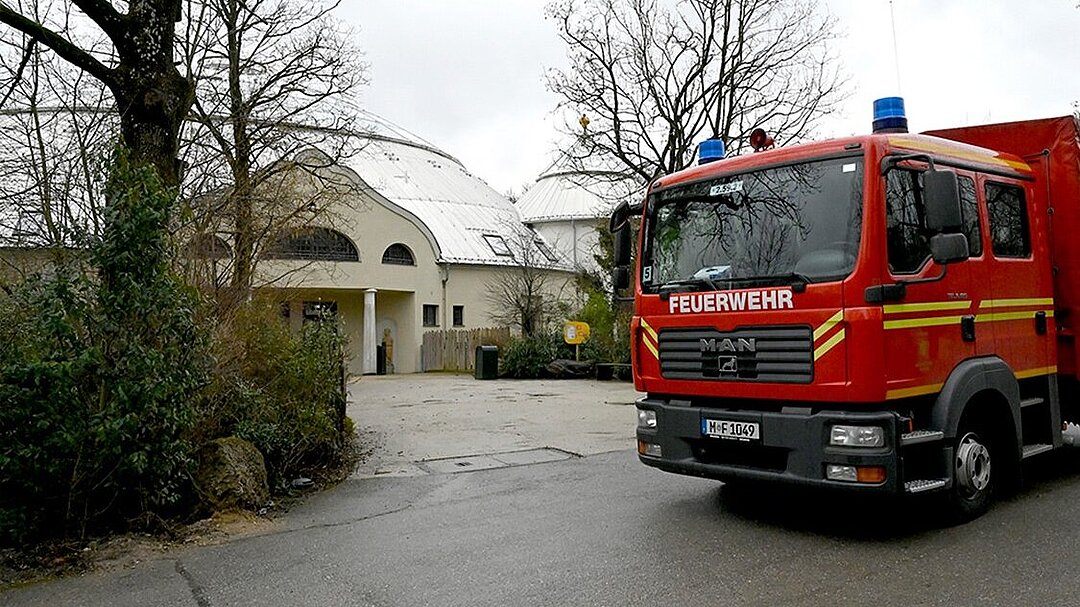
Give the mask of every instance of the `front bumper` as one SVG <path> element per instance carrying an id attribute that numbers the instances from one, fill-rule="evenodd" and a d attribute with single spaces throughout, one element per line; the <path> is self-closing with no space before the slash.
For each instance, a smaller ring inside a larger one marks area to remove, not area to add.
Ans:
<path id="1" fill-rule="evenodd" d="M 661 457 L 638 455 L 644 464 L 671 472 L 724 480 L 740 479 L 777 482 L 805 486 L 883 494 L 901 494 L 904 490 L 899 446 L 902 421 L 899 415 L 891 411 L 856 412 L 838 411 L 812 411 L 806 408 L 790 407 L 777 412 L 693 406 L 689 401 L 671 401 L 646 397 L 637 402 L 637 408 L 656 411 L 657 428 L 637 428 L 638 440 L 661 445 Z M 875 448 L 834 447 L 829 445 L 829 427 L 835 424 L 876 425 L 885 427 L 885 445 Z M 704 418 L 760 423 L 760 441 L 744 442 L 702 436 L 702 422 Z M 825 473 L 828 464 L 884 467 L 886 474 L 884 482 L 872 484 L 826 480 Z"/>

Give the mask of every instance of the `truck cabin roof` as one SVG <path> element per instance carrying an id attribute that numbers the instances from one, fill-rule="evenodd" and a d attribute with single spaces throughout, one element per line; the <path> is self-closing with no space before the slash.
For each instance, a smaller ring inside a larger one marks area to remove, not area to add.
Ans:
<path id="1" fill-rule="evenodd" d="M 889 133 L 826 140 L 775 148 L 761 152 L 745 154 L 691 167 L 656 180 L 651 187 L 653 191 L 726 174 L 734 174 L 770 166 L 780 166 L 801 161 L 823 158 L 861 155 L 865 150 L 874 148 L 916 154 L 927 154 L 940 164 L 1026 179 L 1032 179 L 1034 174 L 1027 162 L 1015 155 L 925 134 Z"/>

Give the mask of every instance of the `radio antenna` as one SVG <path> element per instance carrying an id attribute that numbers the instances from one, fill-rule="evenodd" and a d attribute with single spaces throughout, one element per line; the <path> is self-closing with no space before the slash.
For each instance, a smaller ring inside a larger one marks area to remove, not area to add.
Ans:
<path id="1" fill-rule="evenodd" d="M 894 62 L 896 74 L 897 95 L 902 95 L 899 58 L 898 49 L 895 17 L 893 5 L 893 0 L 889 0 L 890 17 L 892 30 L 894 57 Z"/>

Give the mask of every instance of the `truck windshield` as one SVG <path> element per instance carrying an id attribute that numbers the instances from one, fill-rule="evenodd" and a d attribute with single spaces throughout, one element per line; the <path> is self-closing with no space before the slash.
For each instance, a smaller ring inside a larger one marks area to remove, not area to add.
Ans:
<path id="1" fill-rule="evenodd" d="M 863 166 L 861 158 L 850 157 L 809 162 L 726 176 L 659 191 L 651 199 L 641 283 L 645 292 L 654 292 L 664 286 L 678 286 L 689 289 L 725 289 L 837 280 L 848 276 L 856 263 L 861 231 Z"/>

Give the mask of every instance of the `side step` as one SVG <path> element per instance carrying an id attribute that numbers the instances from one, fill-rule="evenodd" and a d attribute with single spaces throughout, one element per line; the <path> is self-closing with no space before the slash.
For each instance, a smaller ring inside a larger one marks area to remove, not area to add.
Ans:
<path id="1" fill-rule="evenodd" d="M 1049 444 L 1032 444 L 1030 445 L 1025 445 L 1022 450 L 1022 459 L 1026 459 L 1033 456 L 1053 450 L 1053 445 Z"/>
<path id="2" fill-rule="evenodd" d="M 941 489 L 947 485 L 946 479 L 923 479 L 919 480 L 906 481 L 904 487 L 906 493 L 910 494 L 914 494 Z"/>
<path id="3" fill-rule="evenodd" d="M 938 441 L 943 439 L 944 435 L 942 431 L 924 430 L 918 430 L 912 432 L 901 434 L 901 446 L 907 446 Z"/>
<path id="4" fill-rule="evenodd" d="M 1031 398 L 1022 399 L 1020 404 L 1021 408 L 1027 408 L 1025 407 L 1040 405 L 1046 401 L 1041 397 L 1033 397 Z"/>

